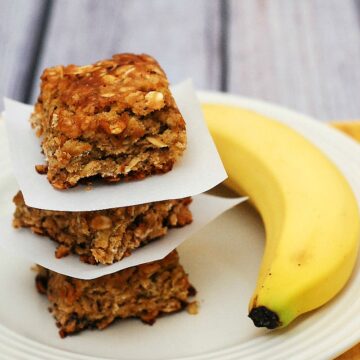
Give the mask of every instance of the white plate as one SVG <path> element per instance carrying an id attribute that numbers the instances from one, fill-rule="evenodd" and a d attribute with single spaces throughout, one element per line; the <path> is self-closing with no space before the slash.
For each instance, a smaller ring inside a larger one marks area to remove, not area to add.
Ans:
<path id="1" fill-rule="evenodd" d="M 86 331 L 76 336 L 60 339 L 51 316 L 47 311 L 48 304 L 45 298 L 37 294 L 34 288 L 34 275 L 29 270 L 31 264 L 0 252 L 0 358 L 5 359 L 44 359 L 48 360 L 79 359 L 121 359 L 132 360 L 147 359 L 228 360 L 232 359 L 301 360 L 331 359 L 360 341 L 360 266 L 358 262 L 354 275 L 345 290 L 334 300 L 322 308 L 296 321 L 288 329 L 272 332 L 255 328 L 247 317 L 247 305 L 255 283 L 263 249 L 263 229 L 258 215 L 248 206 L 241 205 L 223 215 L 185 243 L 179 249 L 181 261 L 198 291 L 197 298 L 200 302 L 200 313 L 194 317 L 185 312 L 161 318 L 151 328 L 136 320 L 119 321 L 104 331 Z M 205 102 L 222 102 L 252 109 L 281 121 L 297 129 L 323 149 L 341 169 L 351 183 L 360 204 L 360 184 L 356 184 L 360 177 L 360 146 L 339 133 L 318 122 L 292 111 L 262 102 L 218 93 L 200 93 L 200 99 Z M 1 198 L 0 213 L 10 211 L 11 198 L 17 189 L 7 158 L 3 127 L 0 127 L 0 192 L 6 196 Z"/>

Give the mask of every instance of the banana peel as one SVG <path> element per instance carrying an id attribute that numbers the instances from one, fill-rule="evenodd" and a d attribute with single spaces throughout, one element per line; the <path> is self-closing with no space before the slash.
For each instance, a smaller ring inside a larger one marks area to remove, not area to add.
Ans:
<path id="1" fill-rule="evenodd" d="M 356 259 L 359 245 L 360 223 L 359 209 L 354 195 L 348 183 L 335 165 L 312 144 L 293 130 L 273 120 L 251 111 L 235 107 L 217 104 L 204 104 L 203 109 L 206 121 L 227 171 L 229 178 L 226 185 L 237 192 L 248 195 L 259 212 L 264 223 L 266 235 L 266 244 L 255 290 L 249 304 L 249 316 L 253 321 L 255 326 L 273 329 L 287 326 L 298 316 L 321 306 L 337 295 L 347 282 L 352 272 Z M 356 124 L 334 123 L 335 127 L 360 140 L 360 121 Z"/>

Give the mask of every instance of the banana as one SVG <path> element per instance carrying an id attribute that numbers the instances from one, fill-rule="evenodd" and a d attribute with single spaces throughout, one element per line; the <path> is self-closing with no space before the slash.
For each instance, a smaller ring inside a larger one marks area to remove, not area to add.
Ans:
<path id="1" fill-rule="evenodd" d="M 358 252 L 360 228 L 359 211 L 355 197 L 347 181 L 333 163 L 319 150 L 302 136 L 279 122 L 245 109 L 217 104 L 204 104 L 203 109 L 206 121 L 228 174 L 227 186 L 239 193 L 248 195 L 262 217 L 266 233 L 266 244 L 255 290 L 249 305 L 249 316 L 257 327 L 265 327 L 272 329 L 286 326 L 300 315 L 321 306 L 330 300 L 344 287 L 352 272 Z"/>

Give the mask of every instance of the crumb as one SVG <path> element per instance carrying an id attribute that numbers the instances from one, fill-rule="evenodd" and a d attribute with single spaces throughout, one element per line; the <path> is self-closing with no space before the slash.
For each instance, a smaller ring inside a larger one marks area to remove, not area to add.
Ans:
<path id="1" fill-rule="evenodd" d="M 199 305 L 197 301 L 192 301 L 194 302 L 189 303 L 187 307 L 187 312 L 192 315 L 194 315 L 198 314 L 199 309 Z"/>

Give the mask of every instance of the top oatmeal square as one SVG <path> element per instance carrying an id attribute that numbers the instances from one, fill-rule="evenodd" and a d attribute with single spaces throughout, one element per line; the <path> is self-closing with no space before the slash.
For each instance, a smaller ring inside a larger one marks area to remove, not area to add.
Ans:
<path id="1" fill-rule="evenodd" d="M 186 129 L 184 120 L 170 92 L 166 76 L 156 60 L 147 55 L 117 54 L 112 59 L 100 61 L 92 65 L 82 66 L 71 65 L 46 68 L 41 77 L 41 91 L 31 118 L 32 126 L 42 138 L 42 148 L 48 164 L 36 166 L 39 172 L 46 173 L 50 183 L 58 190 L 76 186 L 80 180 L 100 177 L 109 182 L 133 179 L 142 179 L 152 174 L 169 172 L 186 147 Z"/>

